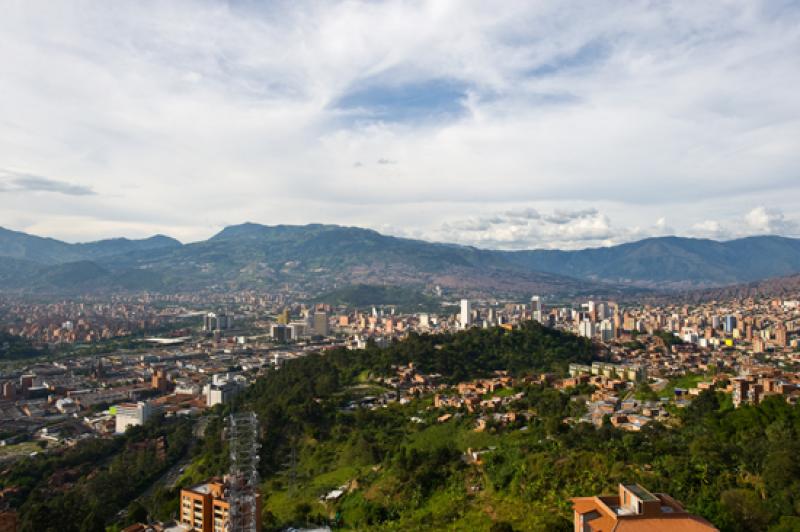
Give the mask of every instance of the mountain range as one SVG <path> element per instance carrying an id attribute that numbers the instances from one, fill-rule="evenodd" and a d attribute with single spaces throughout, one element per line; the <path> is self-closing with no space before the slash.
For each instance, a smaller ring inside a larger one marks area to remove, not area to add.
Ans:
<path id="1" fill-rule="evenodd" d="M 0 289 L 7 292 L 69 294 L 108 290 L 188 291 L 286 288 L 312 296 L 355 285 L 382 285 L 424 289 L 437 285 L 449 292 L 467 295 L 472 294 L 516 295 L 536 293 L 563 296 L 598 294 L 618 294 L 635 289 L 682 289 L 714 287 L 749 282 L 800 272 L 800 239 L 771 236 L 760 236 L 722 242 L 710 240 L 675 237 L 652 238 L 616 246 L 571 251 L 551 250 L 503 251 L 393 237 L 367 229 L 332 225 L 270 226 L 249 223 L 228 227 L 206 241 L 184 244 L 162 234 L 138 241 L 122 238 L 74 244 L 0 228 Z"/>

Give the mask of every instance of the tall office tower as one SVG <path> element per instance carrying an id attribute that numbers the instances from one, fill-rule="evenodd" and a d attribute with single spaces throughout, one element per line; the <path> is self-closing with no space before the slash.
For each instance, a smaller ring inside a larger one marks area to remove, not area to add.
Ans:
<path id="1" fill-rule="evenodd" d="M 532 319 L 542 324 L 542 306 L 540 296 L 534 295 L 531 299 L 531 303 Z"/>
<path id="2" fill-rule="evenodd" d="M 464 329 L 468 328 L 471 324 L 471 302 L 467 299 L 462 299 L 461 302 L 460 325 Z"/>
<path id="3" fill-rule="evenodd" d="M 723 319 L 724 331 L 730 335 L 737 326 L 737 321 L 735 316 L 729 315 Z"/>
<path id="4" fill-rule="evenodd" d="M 321 336 L 328 336 L 329 332 L 328 314 L 324 311 L 317 311 L 314 315 L 314 319 L 313 326 L 315 334 Z"/>

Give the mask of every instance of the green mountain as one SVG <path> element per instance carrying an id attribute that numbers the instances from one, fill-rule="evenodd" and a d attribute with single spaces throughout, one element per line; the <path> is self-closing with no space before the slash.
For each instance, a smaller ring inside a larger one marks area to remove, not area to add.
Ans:
<path id="1" fill-rule="evenodd" d="M 184 245 L 169 237 L 157 236 L 142 240 L 114 239 L 75 245 L 0 228 L 0 289 L 33 292 L 78 293 L 94 290 L 164 290 L 183 291 L 287 288 L 309 298 L 356 285 L 404 287 L 420 293 L 437 285 L 450 294 L 469 295 L 606 295 L 616 297 L 628 290 L 645 288 L 676 289 L 720 286 L 800 273 L 800 240 L 767 235 L 723 242 L 677 237 L 653 238 L 617 246 L 573 251 L 546 250 L 500 251 L 387 236 L 369 229 L 316 224 L 301 226 L 267 226 L 249 223 L 229 227 L 207 240 Z"/>
<path id="2" fill-rule="evenodd" d="M 21 232 L 0 228 L 0 256 L 9 258 L 33 261 L 42 264 L 57 264 L 75 261 L 88 260 L 134 252 L 165 248 L 181 247 L 181 243 L 174 239 L 161 235 L 157 235 L 143 240 L 133 240 L 125 238 L 117 238 L 87 243 L 70 244 L 53 239 L 31 235 Z"/>
<path id="3" fill-rule="evenodd" d="M 188 244 L 176 249 L 153 251 L 126 258 L 125 265 L 162 273 L 165 284 L 179 290 L 289 287 L 299 292 L 314 295 L 357 284 L 402 286 L 420 289 L 436 285 L 460 293 L 485 292 L 506 293 L 571 293 L 613 289 L 596 283 L 580 281 L 555 274 L 532 271 L 512 265 L 502 253 L 463 246 L 433 243 L 388 236 L 366 229 L 315 224 L 304 226 L 267 226 L 245 224 L 227 228 L 207 241 Z M 113 258 L 102 263 L 113 267 L 124 264 Z"/>
<path id="4" fill-rule="evenodd" d="M 800 240 L 775 236 L 757 236 L 722 242 L 703 239 L 672 237 L 652 238 L 616 246 L 573 251 L 543 250 L 509 252 L 505 255 L 510 261 L 521 267 L 538 271 L 558 273 L 579 278 L 648 287 L 683 288 L 733 284 L 792 274 L 800 271 Z"/>

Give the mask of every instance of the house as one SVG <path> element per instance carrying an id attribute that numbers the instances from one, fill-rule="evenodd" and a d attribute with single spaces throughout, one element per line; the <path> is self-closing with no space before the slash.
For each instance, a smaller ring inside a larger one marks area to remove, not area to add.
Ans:
<path id="1" fill-rule="evenodd" d="M 574 532 L 634 532 L 638 531 L 659 532 L 718 532 L 717 528 L 705 519 L 686 512 L 679 502 L 665 494 L 654 494 L 637 484 L 620 484 L 618 494 L 610 496 L 577 497 L 572 499 L 574 515 Z"/>

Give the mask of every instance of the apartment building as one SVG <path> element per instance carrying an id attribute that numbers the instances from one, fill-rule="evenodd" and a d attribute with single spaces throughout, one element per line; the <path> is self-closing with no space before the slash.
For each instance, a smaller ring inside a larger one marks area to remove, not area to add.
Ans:
<path id="1" fill-rule="evenodd" d="M 190 488 L 182 489 L 180 497 L 180 515 L 179 522 L 191 532 L 225 532 L 230 508 L 230 503 L 226 498 L 224 482 L 219 479 L 212 479 L 207 482 Z M 260 494 L 256 498 L 256 515 L 261 516 L 261 505 Z M 256 531 L 261 532 L 260 520 L 256 520 Z"/>

